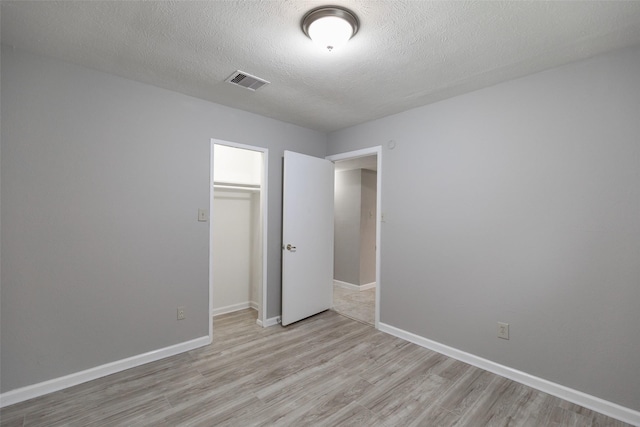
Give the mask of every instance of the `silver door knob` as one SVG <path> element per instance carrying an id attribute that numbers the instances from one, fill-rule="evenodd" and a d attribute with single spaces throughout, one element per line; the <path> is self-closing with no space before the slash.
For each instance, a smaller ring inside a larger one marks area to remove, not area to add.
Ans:
<path id="1" fill-rule="evenodd" d="M 296 247 L 291 245 L 292 244 L 287 244 L 286 249 L 292 252 L 295 252 L 296 251 Z"/>

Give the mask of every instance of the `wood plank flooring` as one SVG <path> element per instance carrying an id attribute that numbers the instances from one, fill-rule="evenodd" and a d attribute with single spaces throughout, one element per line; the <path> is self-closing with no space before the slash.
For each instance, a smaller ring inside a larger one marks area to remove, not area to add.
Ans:
<path id="1" fill-rule="evenodd" d="M 373 325 L 375 322 L 375 297 L 376 289 L 358 290 L 346 289 L 334 284 L 333 293 L 333 309 L 340 314 L 347 317 Z"/>
<path id="2" fill-rule="evenodd" d="M 628 426 L 626 424 L 375 330 L 369 326 L 329 311 L 284 328 L 279 326 L 264 329 L 255 325 L 256 313 L 251 309 L 215 317 L 214 322 L 214 343 L 209 346 L 132 369 L 2 409 L 0 413 L 0 425 L 6 426 L 374 426 Z"/>

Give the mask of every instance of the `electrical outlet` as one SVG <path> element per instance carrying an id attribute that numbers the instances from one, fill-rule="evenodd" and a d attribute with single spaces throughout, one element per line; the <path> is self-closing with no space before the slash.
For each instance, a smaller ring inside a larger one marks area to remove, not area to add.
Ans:
<path id="1" fill-rule="evenodd" d="M 208 213 L 206 209 L 198 209 L 198 221 L 201 222 L 207 222 L 208 220 Z"/>
<path id="2" fill-rule="evenodd" d="M 178 307 L 177 310 L 177 320 L 184 320 L 186 317 L 185 311 L 185 307 Z"/>
<path id="3" fill-rule="evenodd" d="M 509 325 L 508 323 L 498 322 L 497 327 L 497 336 L 502 339 L 509 340 Z"/>

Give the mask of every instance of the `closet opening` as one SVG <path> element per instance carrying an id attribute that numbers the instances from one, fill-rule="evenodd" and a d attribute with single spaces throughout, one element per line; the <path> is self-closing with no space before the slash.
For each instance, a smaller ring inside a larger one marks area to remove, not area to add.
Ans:
<path id="1" fill-rule="evenodd" d="M 212 139 L 212 181 L 210 263 L 211 270 L 210 297 L 211 315 L 215 316 L 249 308 L 257 310 L 257 324 L 263 325 L 265 314 L 267 265 L 266 264 L 266 181 L 267 149 Z"/>

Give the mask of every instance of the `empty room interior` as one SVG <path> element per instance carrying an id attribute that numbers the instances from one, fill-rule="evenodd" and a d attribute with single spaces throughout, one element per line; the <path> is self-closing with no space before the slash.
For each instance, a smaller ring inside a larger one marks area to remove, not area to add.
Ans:
<path id="1" fill-rule="evenodd" d="M 0 85 L 0 426 L 108 425 L 456 426 L 640 426 L 640 1 L 515 2 L 509 1 L 209 1 L 205 2 L 1 1 Z"/>

